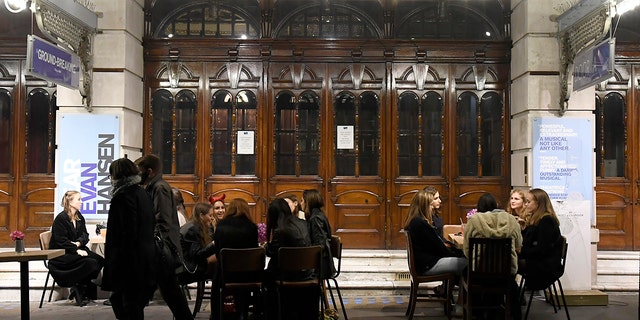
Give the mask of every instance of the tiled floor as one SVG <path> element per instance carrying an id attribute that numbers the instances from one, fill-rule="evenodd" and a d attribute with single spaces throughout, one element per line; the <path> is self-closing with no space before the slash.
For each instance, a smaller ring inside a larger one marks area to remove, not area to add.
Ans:
<path id="1" fill-rule="evenodd" d="M 407 319 L 404 315 L 407 305 L 406 296 L 393 296 L 391 297 L 351 297 L 346 299 L 346 303 L 349 319 L 354 320 L 377 319 Z M 609 293 L 609 306 L 569 306 L 570 315 L 573 319 L 588 320 L 615 320 L 638 319 L 638 293 Z M 31 302 L 31 320 L 58 319 L 69 320 L 84 319 L 99 320 L 114 319 L 111 308 L 103 305 L 101 300 L 83 307 L 74 306 L 65 300 L 45 304 L 42 309 L 38 309 L 38 303 Z M 554 313 L 552 307 L 544 302 L 541 297 L 534 300 L 529 320 L 545 320 L 566 319 L 565 312 Z M 431 319 L 435 320 L 446 319 L 439 305 L 419 303 L 414 319 Z M 172 319 L 169 309 L 160 301 L 154 301 L 145 310 L 146 319 Z M 0 302 L 0 319 L 19 319 L 20 311 L 20 305 L 16 302 Z M 197 319 L 209 319 L 208 305 L 198 314 Z M 461 318 L 461 312 L 457 310 L 455 318 Z"/>

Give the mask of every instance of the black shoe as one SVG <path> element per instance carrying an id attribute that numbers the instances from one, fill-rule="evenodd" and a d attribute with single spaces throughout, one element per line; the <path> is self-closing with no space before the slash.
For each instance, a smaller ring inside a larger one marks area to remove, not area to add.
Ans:
<path id="1" fill-rule="evenodd" d="M 85 300 L 84 290 L 82 286 L 75 286 L 71 288 L 71 293 L 70 298 L 74 298 L 75 300 L 75 304 L 78 306 L 84 306 L 86 305 L 88 300 Z"/>
<path id="2" fill-rule="evenodd" d="M 110 299 L 106 299 L 105 301 L 104 299 L 103 305 L 110 306 L 112 305 L 112 301 L 111 303 Z"/>

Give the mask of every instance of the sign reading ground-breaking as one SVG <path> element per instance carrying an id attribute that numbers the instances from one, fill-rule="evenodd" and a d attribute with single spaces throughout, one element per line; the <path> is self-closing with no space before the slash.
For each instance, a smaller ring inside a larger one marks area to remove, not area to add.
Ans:
<path id="1" fill-rule="evenodd" d="M 27 35 L 27 67 L 28 73 L 36 77 L 41 78 L 72 89 L 78 89 L 81 70 L 81 62 L 79 56 L 64 49 L 43 39 L 33 35 Z"/>

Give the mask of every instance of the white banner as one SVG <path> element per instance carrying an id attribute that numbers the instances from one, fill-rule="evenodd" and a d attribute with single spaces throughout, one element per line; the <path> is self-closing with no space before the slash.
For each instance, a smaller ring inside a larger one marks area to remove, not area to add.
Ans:
<path id="1" fill-rule="evenodd" d="M 63 194 L 69 190 L 75 190 L 81 192 L 82 202 L 81 212 L 86 220 L 101 221 L 106 221 L 111 197 L 110 192 L 112 188 L 110 182 L 108 169 L 113 160 L 118 159 L 120 142 L 119 131 L 119 119 L 117 115 L 101 114 L 63 114 L 58 116 L 57 129 L 57 135 L 56 182 L 55 198 L 56 208 L 54 214 L 62 211 L 61 202 Z"/>

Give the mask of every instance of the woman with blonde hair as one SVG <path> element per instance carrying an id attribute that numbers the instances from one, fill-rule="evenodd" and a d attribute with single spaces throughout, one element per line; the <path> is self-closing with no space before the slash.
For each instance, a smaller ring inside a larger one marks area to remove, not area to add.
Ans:
<path id="1" fill-rule="evenodd" d="M 525 275 L 527 280 L 528 286 L 533 287 L 546 288 L 553 282 L 562 271 L 561 261 L 562 243 L 559 225 L 559 220 L 548 195 L 544 190 L 535 188 L 529 191 L 525 197 L 525 204 L 526 210 L 531 214 L 523 233 L 523 245 L 519 256 L 520 263 L 518 272 Z"/>
<path id="2" fill-rule="evenodd" d="M 519 189 L 515 189 L 510 192 L 510 195 L 508 205 L 505 211 L 509 213 L 515 217 L 520 225 L 521 229 L 525 228 L 529 215 L 525 209 L 524 203 L 526 191 Z"/>
<path id="3" fill-rule="evenodd" d="M 98 276 L 104 264 L 104 259 L 99 255 L 91 251 L 87 246 L 89 239 L 85 220 L 80 211 L 82 204 L 80 191 L 70 190 L 63 195 L 61 205 L 64 209 L 55 218 L 53 223 L 50 244 L 50 249 L 65 249 L 65 255 L 49 260 L 49 268 L 52 276 L 59 285 L 65 287 L 71 287 L 70 299 L 74 299 L 77 305 L 84 306 L 88 299 L 96 299 L 97 291 L 96 285 L 90 281 Z"/>
<path id="4" fill-rule="evenodd" d="M 458 256 L 446 246 L 435 227 L 433 217 L 433 212 L 440 207 L 441 202 L 439 192 L 434 188 L 426 188 L 417 192 L 412 199 L 404 224 L 404 228 L 409 234 L 413 247 L 416 267 L 421 274 L 426 275 L 432 275 L 448 273 L 453 273 L 457 276 L 461 276 L 467 264 L 466 258 Z"/>

